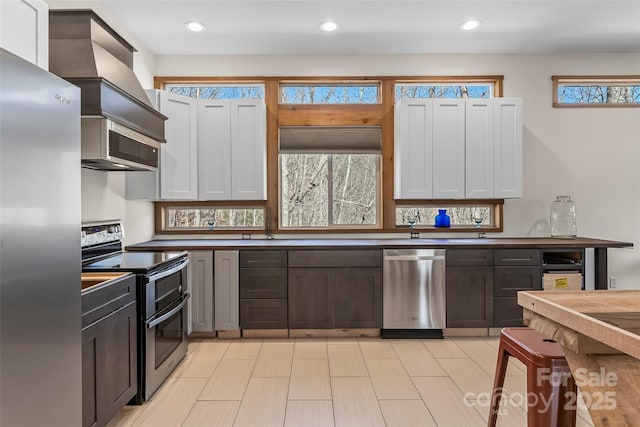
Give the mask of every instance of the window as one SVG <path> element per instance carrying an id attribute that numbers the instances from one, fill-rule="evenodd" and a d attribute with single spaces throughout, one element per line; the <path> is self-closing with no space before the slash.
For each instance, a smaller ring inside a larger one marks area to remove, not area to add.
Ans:
<path id="1" fill-rule="evenodd" d="M 403 98 L 490 98 L 494 96 L 494 83 L 478 83 L 466 82 L 455 83 L 451 82 L 449 83 L 406 83 L 396 84 L 396 100 Z"/>
<path id="2" fill-rule="evenodd" d="M 264 208 L 229 208 L 207 207 L 164 207 L 164 230 L 196 230 L 200 231 L 205 230 L 226 229 L 233 230 L 244 229 L 248 230 L 265 229 Z"/>
<path id="3" fill-rule="evenodd" d="M 495 203 L 479 204 L 481 203 L 469 204 L 461 201 L 459 202 L 439 205 L 435 203 L 430 203 L 427 205 L 403 206 L 396 206 L 396 227 L 410 227 L 413 223 L 413 228 L 430 228 L 434 227 L 435 217 L 440 209 L 446 209 L 446 214 L 450 216 L 452 229 L 457 228 L 461 229 L 478 228 L 489 230 L 495 230 L 501 228 L 499 221 L 502 204 L 497 202 Z"/>
<path id="4" fill-rule="evenodd" d="M 378 224 L 378 187 L 380 154 L 306 153 L 280 153 L 280 218 L 281 228 L 336 228 L 345 227 L 352 228 L 360 226 L 370 228 Z"/>
<path id="5" fill-rule="evenodd" d="M 264 99 L 264 84 L 250 83 L 251 84 L 228 83 L 220 84 L 169 84 L 165 85 L 165 89 L 171 93 L 192 97 L 198 99 Z"/>
<path id="6" fill-rule="evenodd" d="M 374 83 L 361 84 L 357 83 L 320 83 L 316 84 L 284 83 L 280 85 L 280 103 L 285 104 L 377 104 L 379 101 L 379 83 Z"/>
<path id="7" fill-rule="evenodd" d="M 554 92 L 553 107 L 609 107 L 640 106 L 640 76 L 618 76 L 600 77 L 592 76 L 574 77 L 552 76 Z"/>

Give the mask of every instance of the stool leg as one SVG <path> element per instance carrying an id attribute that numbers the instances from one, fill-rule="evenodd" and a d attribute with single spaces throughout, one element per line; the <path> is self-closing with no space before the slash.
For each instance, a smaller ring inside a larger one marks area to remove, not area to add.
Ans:
<path id="1" fill-rule="evenodd" d="M 491 399 L 491 406 L 488 423 L 488 427 L 494 427 L 496 426 L 500 403 L 503 391 L 503 387 L 508 363 L 509 354 L 501 343 L 499 348 L 493 389 Z"/>

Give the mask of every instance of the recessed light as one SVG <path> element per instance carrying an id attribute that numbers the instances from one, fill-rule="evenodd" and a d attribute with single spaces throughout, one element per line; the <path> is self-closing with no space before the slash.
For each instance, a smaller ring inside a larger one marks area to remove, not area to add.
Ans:
<path id="1" fill-rule="evenodd" d="M 191 31 L 196 32 L 200 32 L 205 30 L 206 29 L 205 25 L 199 22 L 195 21 L 187 21 L 186 23 L 185 21 L 185 26 Z"/>
<path id="2" fill-rule="evenodd" d="M 338 27 L 338 23 L 333 21 L 326 21 L 322 23 L 321 24 L 320 26 L 323 31 L 330 32 L 335 31 Z"/>
<path id="3" fill-rule="evenodd" d="M 481 23 L 481 21 L 479 20 L 470 20 L 465 22 L 461 25 L 461 29 L 468 31 L 476 29 Z"/>

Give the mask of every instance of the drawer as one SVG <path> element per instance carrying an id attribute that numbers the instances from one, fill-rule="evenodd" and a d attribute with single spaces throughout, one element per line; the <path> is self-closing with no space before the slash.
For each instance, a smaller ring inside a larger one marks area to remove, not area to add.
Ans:
<path id="1" fill-rule="evenodd" d="M 540 249 L 494 249 L 494 265 L 505 266 L 517 265 L 520 266 L 540 266 L 541 262 Z"/>
<path id="2" fill-rule="evenodd" d="M 470 267 L 477 266 L 493 266 L 493 250 L 489 249 L 447 249 L 446 254 L 446 262 L 447 266 L 466 266 Z"/>
<path id="3" fill-rule="evenodd" d="M 239 279 L 240 291 L 240 298 L 251 298 L 255 299 L 266 298 L 287 298 L 287 268 L 240 268 L 240 275 Z"/>
<path id="4" fill-rule="evenodd" d="M 499 297 L 516 297 L 518 291 L 525 291 L 538 290 L 542 289 L 542 273 L 540 267 L 504 267 L 498 266 L 494 268 L 494 296 Z"/>
<path id="5" fill-rule="evenodd" d="M 136 300 L 136 275 L 127 275 L 120 279 L 113 280 L 105 286 L 97 285 L 82 292 L 81 297 L 81 324 L 83 328 L 93 323 Z"/>
<path id="6" fill-rule="evenodd" d="M 257 251 L 240 251 L 239 258 L 240 268 L 270 268 L 287 267 L 287 251 L 265 250 L 259 250 Z"/>
<path id="7" fill-rule="evenodd" d="M 382 250 L 294 250 L 288 252 L 288 263 L 289 267 L 382 267 Z"/>
<path id="8" fill-rule="evenodd" d="M 287 299 L 246 299 L 240 301 L 240 325 L 242 329 L 284 329 L 288 328 Z"/>

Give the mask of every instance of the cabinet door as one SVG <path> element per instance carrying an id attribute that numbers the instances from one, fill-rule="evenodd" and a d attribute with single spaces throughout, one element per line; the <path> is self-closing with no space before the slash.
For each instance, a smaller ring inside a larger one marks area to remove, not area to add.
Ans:
<path id="1" fill-rule="evenodd" d="M 289 300 L 289 329 L 310 329 L 335 328 L 335 268 L 290 268 L 288 272 Z"/>
<path id="2" fill-rule="evenodd" d="M 197 133 L 197 104 L 195 99 L 188 97 L 174 94 L 164 91 L 159 91 L 159 111 L 169 118 L 165 123 L 165 135 L 167 142 L 161 145 L 160 160 L 160 182 L 161 198 L 171 200 L 192 200 L 197 199 L 197 144 L 198 140 Z"/>
<path id="3" fill-rule="evenodd" d="M 432 163 L 424 166 L 428 170 L 430 166 L 433 174 L 433 199 L 463 199 L 465 194 L 465 101 L 460 99 L 433 99 L 433 158 Z"/>
<path id="4" fill-rule="evenodd" d="M 105 426 L 127 403 L 137 393 L 137 316 L 136 303 L 132 302 L 99 321 L 82 330 L 82 426 Z"/>
<path id="5" fill-rule="evenodd" d="M 216 330 L 239 330 L 239 251 L 214 251 L 214 326 Z"/>
<path id="6" fill-rule="evenodd" d="M 211 332 L 214 330 L 213 325 L 213 292 L 214 288 L 213 267 L 213 251 L 191 251 L 190 256 L 191 288 L 191 294 L 189 316 L 191 319 L 191 331 L 202 332 Z"/>
<path id="7" fill-rule="evenodd" d="M 335 314 L 335 328 L 382 328 L 382 268 L 336 268 L 335 273 L 335 293 L 336 297 Z"/>
<path id="8" fill-rule="evenodd" d="M 494 190 L 496 198 L 517 198 L 522 197 L 523 155 L 523 141 L 522 98 L 494 98 Z"/>
<path id="9" fill-rule="evenodd" d="M 239 100 L 231 100 L 230 132 L 231 136 L 231 199 L 236 200 L 266 200 L 266 107 L 263 100 L 241 99 Z"/>
<path id="10" fill-rule="evenodd" d="M 493 323 L 493 267 L 447 267 L 447 328 L 474 328 L 491 327 Z"/>
<path id="11" fill-rule="evenodd" d="M 99 384 L 104 381 L 104 371 L 98 367 L 104 364 L 103 338 L 104 330 L 102 322 L 97 322 L 82 330 L 82 427 L 96 426 L 99 420 L 98 401 L 104 401 L 105 390 L 99 388 Z"/>
<path id="12" fill-rule="evenodd" d="M 1 0 L 0 5 L 0 46 L 5 49 L 33 63 L 46 70 L 50 67 L 48 58 L 49 48 L 49 16 L 47 3 L 41 0 Z"/>
<path id="13" fill-rule="evenodd" d="M 231 191 L 232 187 L 231 172 L 232 165 L 231 160 L 231 134 L 230 130 L 231 110 L 231 100 L 200 100 L 198 108 L 198 151 L 199 155 L 198 172 L 198 195 L 200 200 L 232 200 Z"/>
<path id="14" fill-rule="evenodd" d="M 466 145 L 465 152 L 465 197 L 470 198 L 494 198 L 493 164 L 494 160 L 493 113 L 493 99 L 467 99 L 465 106 L 465 141 Z"/>
<path id="15" fill-rule="evenodd" d="M 102 404 L 104 408 L 101 425 L 105 425 L 120 411 L 137 392 L 137 316 L 136 303 L 131 303 L 104 319 L 104 350 L 106 354 L 102 368 L 105 374 L 100 376 L 104 379 L 104 383 L 98 386 L 104 391 L 104 400 Z"/>
<path id="16" fill-rule="evenodd" d="M 432 130 L 433 120 L 432 114 L 433 110 L 433 101 L 429 99 L 405 99 L 400 100 L 397 107 L 395 120 L 396 134 L 394 163 L 395 177 L 395 184 L 394 198 L 399 199 L 430 199 L 433 195 L 432 165 L 433 161 L 433 134 Z"/>

